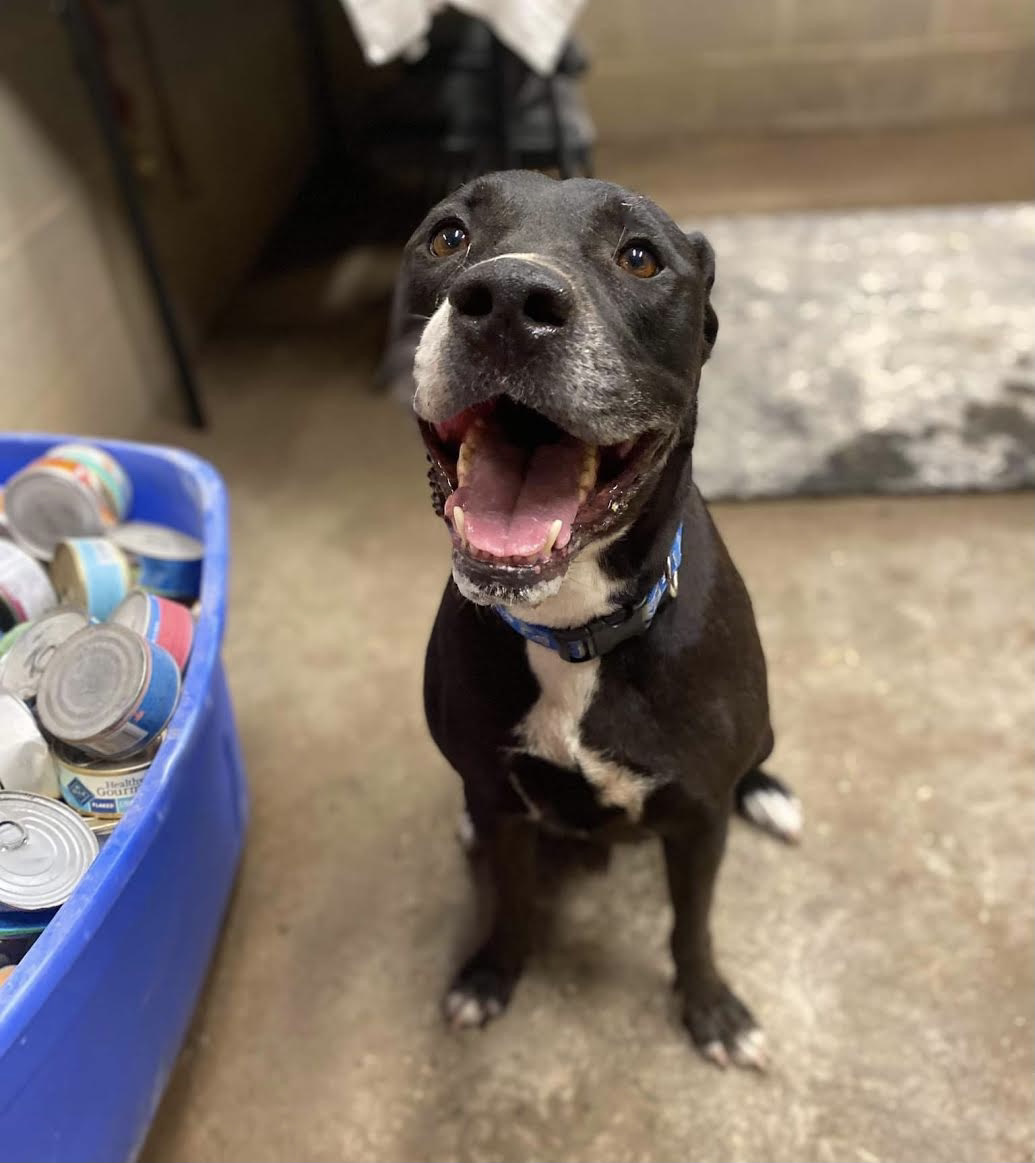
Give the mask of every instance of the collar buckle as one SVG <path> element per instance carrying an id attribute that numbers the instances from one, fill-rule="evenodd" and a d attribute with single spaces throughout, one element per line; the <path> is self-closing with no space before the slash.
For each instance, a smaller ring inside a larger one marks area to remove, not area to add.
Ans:
<path id="1" fill-rule="evenodd" d="M 649 626 L 653 616 L 644 598 L 633 606 L 624 606 L 610 614 L 592 620 L 581 626 L 568 629 L 556 629 L 552 631 L 558 653 L 569 662 L 584 662 L 602 656 L 627 639 L 642 634 Z"/>

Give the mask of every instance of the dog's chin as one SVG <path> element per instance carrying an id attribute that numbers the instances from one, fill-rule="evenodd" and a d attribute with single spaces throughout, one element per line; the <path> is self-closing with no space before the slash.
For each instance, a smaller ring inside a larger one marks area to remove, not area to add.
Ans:
<path id="1" fill-rule="evenodd" d="M 507 576 L 510 571 L 491 568 L 480 562 L 468 560 L 459 551 L 453 550 L 452 576 L 455 584 L 463 597 L 475 604 L 488 606 L 499 605 L 505 606 L 520 605 L 534 607 L 559 593 L 564 583 L 567 570 L 561 570 L 546 578 L 533 576 Z M 526 575 L 531 571 L 513 570 L 513 574 Z"/>

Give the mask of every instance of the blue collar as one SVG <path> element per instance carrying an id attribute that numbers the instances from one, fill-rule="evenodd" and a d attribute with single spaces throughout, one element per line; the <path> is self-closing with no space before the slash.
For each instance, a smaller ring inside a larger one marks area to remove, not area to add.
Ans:
<path id="1" fill-rule="evenodd" d="M 633 605 L 623 606 L 613 613 L 592 620 L 584 625 L 563 629 L 555 629 L 520 620 L 502 606 L 493 607 L 501 619 L 523 637 L 556 652 L 568 662 L 585 662 L 605 654 L 624 641 L 647 631 L 666 596 L 675 598 L 678 592 L 678 570 L 681 564 L 682 524 L 676 532 L 666 563 L 665 572 L 645 596 Z"/>

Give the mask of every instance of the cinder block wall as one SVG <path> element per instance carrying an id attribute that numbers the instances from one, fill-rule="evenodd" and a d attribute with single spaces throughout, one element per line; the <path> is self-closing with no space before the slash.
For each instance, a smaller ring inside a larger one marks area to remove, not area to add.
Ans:
<path id="1" fill-rule="evenodd" d="M 131 435 L 154 410 L 175 413 L 171 370 L 94 120 L 61 24 L 47 4 L 34 0 L 4 0 L 0 7 L 0 426 Z M 309 83 L 292 0 L 139 0 L 137 6 L 152 34 L 156 62 L 167 96 L 170 133 L 161 132 L 154 87 L 143 69 L 127 5 L 104 5 L 112 69 L 130 100 L 135 147 L 146 161 L 143 192 L 182 320 L 190 337 L 196 337 L 240 278 L 306 174 L 313 149 Z"/>
<path id="2" fill-rule="evenodd" d="M 764 130 L 805 130 L 925 125 L 1030 114 L 1035 106 L 1035 5 L 1029 0 L 637 0 L 588 0 L 579 27 L 594 64 L 585 86 L 590 106 L 603 140 L 671 134 Z"/>

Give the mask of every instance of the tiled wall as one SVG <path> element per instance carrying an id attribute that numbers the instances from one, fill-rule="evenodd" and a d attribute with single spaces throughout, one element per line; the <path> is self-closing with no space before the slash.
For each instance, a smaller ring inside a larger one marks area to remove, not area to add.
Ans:
<path id="1" fill-rule="evenodd" d="M 1035 8 L 1031 0 L 588 0 L 579 28 L 594 65 L 585 85 L 590 106 L 602 137 L 613 139 L 687 132 L 815 129 L 915 125 L 1030 114 L 1035 106 Z"/>
<path id="2" fill-rule="evenodd" d="M 158 406 L 172 412 L 171 372 L 93 118 L 61 24 L 50 5 L 36 0 L 3 0 L 0 4 L 0 428 L 40 428 L 129 435 Z M 162 255 L 188 335 L 195 335 L 250 262 L 306 170 L 312 145 L 304 62 L 289 0 L 147 0 L 137 6 L 148 18 L 169 92 L 170 115 L 183 170 L 172 166 L 167 142 L 156 132 L 153 93 L 133 68 L 134 55 L 123 51 L 132 29 L 114 22 L 109 27 L 112 60 L 133 106 L 138 139 L 149 158 L 151 176 L 142 183 Z M 127 5 L 104 5 L 99 10 L 124 22 Z"/>

